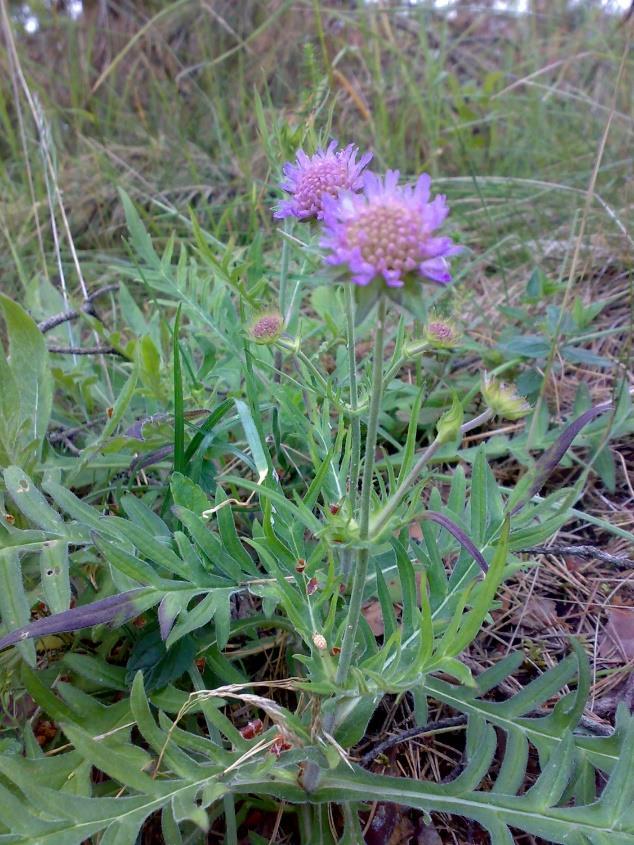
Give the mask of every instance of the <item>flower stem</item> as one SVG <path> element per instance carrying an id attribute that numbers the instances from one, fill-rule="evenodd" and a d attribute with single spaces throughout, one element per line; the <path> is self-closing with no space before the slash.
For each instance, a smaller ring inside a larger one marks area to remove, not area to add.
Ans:
<path id="1" fill-rule="evenodd" d="M 317 368 L 304 352 L 298 349 L 294 353 L 298 360 L 309 370 L 324 393 L 327 393 L 328 385 L 326 381 Z"/>
<path id="2" fill-rule="evenodd" d="M 373 356 L 372 385 L 368 423 L 365 446 L 365 459 L 360 502 L 359 537 L 363 543 L 368 538 L 370 507 L 374 467 L 374 456 L 378 427 L 378 420 L 383 390 L 383 363 L 386 309 L 386 298 L 381 296 L 379 300 L 376 332 Z M 348 677 L 360 615 L 369 559 L 369 548 L 365 547 L 358 549 L 351 595 L 339 662 L 335 679 L 337 685 L 344 685 Z"/>
<path id="3" fill-rule="evenodd" d="M 358 492 L 360 457 L 360 443 L 361 433 L 359 416 L 356 412 L 358 407 L 358 393 L 356 369 L 356 358 L 355 349 L 356 345 L 355 330 L 355 306 L 353 286 L 350 282 L 345 285 L 346 295 L 347 327 L 347 338 L 350 386 L 350 406 L 353 413 L 351 420 L 351 452 L 350 475 L 350 497 L 351 513 L 354 515 L 356 509 Z"/>
<path id="4" fill-rule="evenodd" d="M 279 308 L 284 320 L 286 326 L 290 315 L 287 313 L 288 285 L 289 247 L 289 243 L 287 238 L 282 238 L 282 249 L 280 265 L 279 292 Z M 284 220 L 284 224 L 283 229 L 286 234 L 290 231 L 290 225 L 288 220 Z"/>
<path id="5" fill-rule="evenodd" d="M 286 325 L 289 317 L 286 313 L 286 300 L 288 297 L 288 276 L 289 254 L 289 245 L 287 239 L 283 237 L 282 242 L 282 250 L 280 266 L 279 293 L 279 309 L 284 321 L 284 325 Z M 282 360 L 282 353 L 280 349 L 276 349 L 274 362 L 275 366 L 274 382 L 279 383 L 281 374 Z M 284 221 L 284 231 L 288 233 L 290 226 L 286 218 Z"/>

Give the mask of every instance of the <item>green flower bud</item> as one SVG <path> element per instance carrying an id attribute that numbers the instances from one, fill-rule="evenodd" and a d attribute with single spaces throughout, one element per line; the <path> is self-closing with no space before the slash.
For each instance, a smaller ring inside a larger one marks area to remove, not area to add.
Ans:
<path id="1" fill-rule="evenodd" d="M 349 504 L 347 500 L 343 500 L 343 502 L 334 504 L 329 507 L 326 513 L 326 531 L 327 535 L 332 542 L 339 544 L 345 544 L 354 543 L 359 538 L 359 526 L 356 520 L 352 516 Z"/>
<path id="2" fill-rule="evenodd" d="M 406 357 L 413 358 L 429 349 L 444 350 L 457 346 L 460 340 L 460 333 L 456 325 L 452 320 L 444 319 L 432 316 L 423 331 L 423 335 L 422 339 L 412 341 L 404 345 L 404 353 Z"/>
<path id="3" fill-rule="evenodd" d="M 427 324 L 424 330 L 424 337 L 430 347 L 438 349 L 448 349 L 456 346 L 460 336 L 457 328 L 453 321 L 435 318 L 432 318 Z"/>
<path id="4" fill-rule="evenodd" d="M 457 394 L 453 394 L 451 408 L 442 415 L 437 423 L 437 440 L 442 444 L 454 441 L 460 436 L 460 430 L 464 417 L 464 411 L 461 403 L 458 398 Z"/>
<path id="5" fill-rule="evenodd" d="M 515 386 L 500 381 L 485 372 L 482 380 L 481 391 L 484 401 L 495 414 L 507 420 L 517 420 L 527 415 L 532 409 L 527 400 L 517 392 Z"/>

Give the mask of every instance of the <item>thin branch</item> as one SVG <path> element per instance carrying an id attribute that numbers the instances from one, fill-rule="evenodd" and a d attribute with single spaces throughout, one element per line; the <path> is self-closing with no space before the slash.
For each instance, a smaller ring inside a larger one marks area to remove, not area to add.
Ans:
<path id="1" fill-rule="evenodd" d="M 572 555 L 585 560 L 599 560 L 610 564 L 622 569 L 627 569 L 634 568 L 634 560 L 625 556 L 615 555 L 606 552 L 593 546 L 587 545 L 563 545 L 561 546 L 537 546 L 519 550 L 523 553 L 532 554 L 540 554 L 552 556 L 557 555 Z"/>
<path id="2" fill-rule="evenodd" d="M 380 754 L 394 746 L 406 741 L 423 735 L 466 725 L 467 721 L 467 715 L 447 718 L 428 723 L 426 725 L 413 727 L 387 739 L 373 747 L 360 758 L 359 762 L 361 766 L 366 766 Z"/>
<path id="3" fill-rule="evenodd" d="M 47 348 L 50 353 L 59 354 L 88 355 L 116 355 L 126 360 L 130 360 L 122 351 L 113 347 L 77 347 L 55 346 L 51 346 Z"/>
<path id="4" fill-rule="evenodd" d="M 43 334 L 48 332 L 62 323 L 78 319 L 81 314 L 84 313 L 97 317 L 93 304 L 95 299 L 107 293 L 118 290 L 119 284 L 112 284 L 103 287 L 88 296 L 82 305 L 79 309 L 70 309 L 52 316 L 38 323 L 38 327 Z"/>
<path id="5" fill-rule="evenodd" d="M 359 761 L 360 766 L 366 766 L 378 756 L 398 744 L 427 734 L 431 734 L 466 725 L 468 720 L 466 714 L 439 720 L 405 730 L 377 744 L 362 756 Z M 613 728 L 609 725 L 603 724 L 583 715 L 579 722 L 579 726 L 591 733 L 600 736 L 609 736 L 613 734 Z M 526 715 L 536 718 L 546 716 L 550 712 L 542 707 Z"/>
<path id="6" fill-rule="evenodd" d="M 95 419 L 79 426 L 52 431 L 47 435 L 47 439 L 52 443 L 63 441 L 67 439 L 71 439 L 77 435 L 98 425 L 100 421 L 99 419 Z"/>

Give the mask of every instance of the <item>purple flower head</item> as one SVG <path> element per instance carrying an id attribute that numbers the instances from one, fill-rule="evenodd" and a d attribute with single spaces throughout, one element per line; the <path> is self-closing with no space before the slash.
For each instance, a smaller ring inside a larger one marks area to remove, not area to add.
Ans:
<path id="1" fill-rule="evenodd" d="M 274 213 L 274 217 L 282 219 L 291 216 L 301 219 L 316 218 L 321 219 L 323 215 L 322 201 L 325 196 L 336 197 L 341 190 L 356 191 L 362 187 L 362 172 L 372 158 L 372 153 L 365 153 L 357 163 L 356 158 L 358 150 L 355 145 L 348 145 L 345 149 L 336 151 L 337 140 L 330 143 L 326 150 L 320 147 L 314 155 L 309 156 L 301 149 L 297 152 L 296 164 L 288 163 L 283 167 L 284 180 L 280 184 L 281 188 L 291 195 L 290 199 L 281 201 Z"/>
<path id="2" fill-rule="evenodd" d="M 382 276 L 388 287 L 402 287 L 408 275 L 423 276 L 443 285 L 451 281 L 447 258 L 460 250 L 449 237 L 437 237 L 432 234 L 444 221 L 448 213 L 445 197 L 439 194 L 430 202 L 430 178 L 426 173 L 420 176 L 415 185 L 398 186 L 399 171 L 388 171 L 383 179 L 367 171 L 364 175 L 363 193 L 344 192 L 338 198 L 324 197 L 324 237 L 320 244 L 331 252 L 325 260 L 330 264 L 348 267 L 353 283 L 366 286 L 377 276 Z"/>

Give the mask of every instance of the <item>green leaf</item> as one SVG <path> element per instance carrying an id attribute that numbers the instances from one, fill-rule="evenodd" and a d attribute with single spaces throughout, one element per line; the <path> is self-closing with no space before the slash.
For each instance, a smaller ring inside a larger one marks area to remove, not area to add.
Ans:
<path id="1" fill-rule="evenodd" d="M 472 603 L 472 607 L 466 615 L 454 640 L 449 644 L 445 653 L 457 655 L 463 651 L 473 641 L 480 631 L 483 623 L 487 617 L 495 596 L 495 594 L 503 579 L 509 544 L 510 521 L 507 517 L 494 555 L 484 581 L 478 585 Z"/>
<path id="2" fill-rule="evenodd" d="M 160 270 L 161 266 L 161 261 L 153 246 L 152 241 L 146 230 L 136 209 L 127 193 L 120 187 L 119 192 L 123 207 L 132 247 L 134 251 L 147 265 L 156 270 Z"/>
<path id="3" fill-rule="evenodd" d="M 419 615 L 416 594 L 415 576 L 412 564 L 405 549 L 399 541 L 393 538 L 392 543 L 395 552 L 402 594 L 403 609 L 402 616 L 403 639 L 407 640 L 418 627 L 418 619 Z"/>
<path id="4" fill-rule="evenodd" d="M 140 339 L 137 346 L 137 350 L 139 369 L 139 375 L 142 382 L 155 398 L 161 400 L 164 393 L 161 382 L 161 358 L 160 353 L 150 335 L 143 335 Z"/>
<path id="5" fill-rule="evenodd" d="M 101 533 L 106 533 L 115 539 L 119 539 L 116 531 L 108 531 L 109 525 L 108 521 L 104 519 L 97 509 L 87 504 L 76 496 L 69 489 L 47 478 L 42 484 L 42 489 L 51 497 L 61 510 L 67 513 L 71 518 L 93 530 L 97 530 Z"/>
<path id="6" fill-rule="evenodd" d="M 564 359 L 573 363 L 577 363 L 604 369 L 609 369 L 615 366 L 616 362 L 603 356 L 598 355 L 587 349 L 577 346 L 568 345 L 561 347 L 561 352 Z"/>
<path id="7" fill-rule="evenodd" d="M 120 503 L 129 519 L 150 534 L 158 539 L 163 538 L 167 541 L 171 536 L 170 530 L 164 521 L 139 498 L 131 494 L 125 494 L 120 498 Z"/>
<path id="8" fill-rule="evenodd" d="M 616 488 L 616 462 L 609 445 L 605 444 L 595 456 L 593 460 L 593 468 L 599 476 L 603 484 L 610 493 L 614 493 Z"/>
<path id="9" fill-rule="evenodd" d="M 71 595 L 71 589 L 69 576 L 68 543 L 61 540 L 52 540 L 44 543 L 40 556 L 40 563 L 41 583 L 45 601 L 52 613 L 59 613 L 66 610 L 70 607 Z"/>
<path id="10" fill-rule="evenodd" d="M 208 584 L 208 576 L 202 568 L 194 569 L 179 557 L 171 548 L 155 538 L 150 532 L 144 530 L 138 525 L 119 517 L 108 517 L 108 521 L 116 527 L 122 537 L 135 546 L 140 552 L 154 563 L 162 567 L 170 573 L 178 575 L 187 581 L 204 586 Z"/>
<path id="11" fill-rule="evenodd" d="M 3 476 L 6 487 L 17 507 L 32 523 L 49 532 L 60 535 L 65 533 L 64 523 L 60 515 L 50 507 L 45 498 L 35 485 L 31 479 L 20 467 L 10 466 L 5 469 Z"/>
<path id="12" fill-rule="evenodd" d="M 64 723 L 60 726 L 68 738 L 83 757 L 111 777 L 123 784 L 137 790 L 145 795 L 158 795 L 163 791 L 160 782 L 153 779 L 138 768 L 137 755 L 132 756 L 128 754 L 125 743 L 116 748 L 113 743 L 102 742 L 94 738 L 87 732 L 75 725 Z M 149 755 L 145 759 L 150 762 Z"/>
<path id="13" fill-rule="evenodd" d="M 178 338 L 179 334 L 181 311 L 181 304 L 179 304 L 176 314 L 173 332 L 173 368 L 174 410 L 174 471 L 183 473 L 185 466 L 184 408 L 183 389 L 181 366 L 181 356 Z"/>
<path id="14" fill-rule="evenodd" d="M 182 637 L 173 647 L 168 649 L 163 641 L 159 630 L 155 629 L 140 637 L 133 646 L 127 665 L 125 678 L 127 684 L 131 684 L 137 672 L 142 670 L 145 688 L 149 692 L 163 687 L 182 676 L 192 664 L 196 653 L 195 643 L 191 637 Z"/>
<path id="15" fill-rule="evenodd" d="M 217 523 L 221 539 L 225 549 L 244 571 L 257 576 L 257 570 L 250 556 L 241 543 L 237 533 L 231 507 L 227 503 L 227 498 L 222 488 L 218 485 L 215 502 Z"/>
<path id="16" fill-rule="evenodd" d="M 505 353 L 510 358 L 519 357 L 542 358 L 547 356 L 551 347 L 543 336 L 535 335 L 516 336 L 510 340 L 499 343 L 498 345 L 501 351 Z"/>
<path id="17" fill-rule="evenodd" d="M 478 449 L 473 465 L 470 496 L 470 537 L 477 546 L 481 546 L 484 542 L 485 538 L 488 510 L 487 506 L 488 498 L 487 471 L 488 469 L 484 445 Z"/>
<path id="18" fill-rule="evenodd" d="M 93 540 L 95 546 L 112 566 L 128 578 L 134 579 L 138 584 L 154 586 L 160 590 L 170 584 L 174 590 L 179 583 L 186 587 L 190 586 L 185 582 L 169 582 L 159 576 L 152 566 L 115 544 L 96 535 Z"/>
<path id="19" fill-rule="evenodd" d="M 196 514 L 200 515 L 204 511 L 209 508 L 210 502 L 208 497 L 202 488 L 188 477 L 179 472 L 174 472 L 171 477 L 170 482 L 170 486 L 173 500 L 176 505 L 183 507 Z"/>
<path id="20" fill-rule="evenodd" d="M 77 463 L 69 477 L 73 478 L 77 477 L 81 471 L 102 448 L 120 423 L 135 395 L 138 378 L 138 360 L 134 366 L 128 378 L 116 399 L 113 407 L 105 425 L 97 439 L 85 449 L 81 458 Z"/>
<path id="21" fill-rule="evenodd" d="M 235 403 L 254 462 L 258 476 L 258 484 L 261 484 L 267 476 L 269 471 L 269 463 L 262 444 L 259 433 L 250 409 L 246 403 L 241 400 L 236 399 Z"/>
<path id="22" fill-rule="evenodd" d="M 123 667 L 115 666 L 98 657 L 70 652 L 64 655 L 63 662 L 71 671 L 76 673 L 92 685 L 102 688 L 128 692 L 129 686 L 125 681 L 125 671 Z"/>
<path id="23" fill-rule="evenodd" d="M 234 405 L 230 398 L 223 402 L 212 412 L 198 429 L 188 445 L 185 454 L 186 463 L 189 463 L 202 443 L 210 434 L 216 426 Z"/>
<path id="24" fill-rule="evenodd" d="M 452 399 L 452 406 L 441 416 L 436 425 L 437 431 L 437 439 L 439 443 L 444 444 L 457 441 L 460 433 L 460 428 L 464 418 L 464 410 L 457 394 L 454 393 Z"/>
<path id="25" fill-rule="evenodd" d="M 191 511 L 177 504 L 173 509 L 175 514 L 186 529 L 197 546 L 209 562 L 210 571 L 217 568 L 235 582 L 243 580 L 245 573 L 242 568 L 225 547 L 218 536 L 212 532 L 198 514 Z M 255 570 L 249 558 L 249 567 L 246 571 L 250 574 L 254 574 Z"/>
<path id="26" fill-rule="evenodd" d="M 9 632 L 20 628 L 29 623 L 30 617 L 30 608 L 22 582 L 20 560 L 17 550 L 10 548 L 0 550 L 0 614 L 4 628 Z M 26 663 L 35 666 L 35 646 L 32 640 L 17 643 L 17 647 Z"/>
<path id="27" fill-rule="evenodd" d="M 49 356 L 44 337 L 33 320 L 23 308 L 4 294 L 0 294 L 0 308 L 3 312 L 9 340 L 8 360 L 0 347 L 0 418 L 4 419 L 0 430 L 0 438 L 3 430 L 14 442 L 19 438 L 22 453 L 28 445 L 28 461 L 37 460 L 47 429 L 52 407 L 53 381 L 49 364 Z M 17 402 L 19 409 L 18 415 L 5 404 Z M 15 460 L 19 455 L 13 454 Z"/>
<path id="28" fill-rule="evenodd" d="M 375 568 L 377 587 L 377 591 L 380 603 L 382 616 L 384 627 L 384 641 L 388 643 L 397 628 L 396 617 L 392 600 L 389 592 L 381 569 L 377 560 L 375 562 Z"/>
<path id="29" fill-rule="evenodd" d="M 423 387 L 419 391 L 414 401 L 410 417 L 405 445 L 402 452 L 402 460 L 397 482 L 397 487 L 407 475 L 413 465 L 415 451 L 416 449 L 416 440 L 422 403 L 424 397 L 427 389 Z"/>
<path id="30" fill-rule="evenodd" d="M 21 428 L 20 415 L 20 401 L 17 381 L 5 356 L 3 348 L 0 343 L 0 464 L 5 466 L 16 460 L 18 449 L 18 442 Z"/>
<path id="31" fill-rule="evenodd" d="M 207 624 L 215 618 L 217 643 L 220 650 L 225 647 L 229 636 L 230 598 L 237 588 L 213 589 L 190 610 L 186 612 L 172 630 L 166 642 L 168 649 L 172 647 L 181 637 Z"/>
<path id="32" fill-rule="evenodd" d="M 194 779 L 200 776 L 200 766 L 174 742 L 170 741 L 171 737 L 157 725 L 152 715 L 143 681 L 143 673 L 139 670 L 134 677 L 130 699 L 131 712 L 143 737 L 151 748 L 158 754 L 162 756 L 163 770 L 168 768 L 180 777 Z"/>

